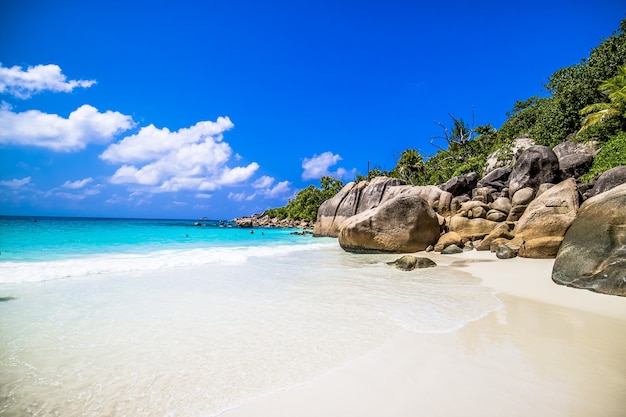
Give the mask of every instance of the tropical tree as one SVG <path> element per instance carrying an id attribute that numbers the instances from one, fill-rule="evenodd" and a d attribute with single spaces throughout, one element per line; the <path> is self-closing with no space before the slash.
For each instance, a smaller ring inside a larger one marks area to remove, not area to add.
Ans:
<path id="1" fill-rule="evenodd" d="M 604 94 L 608 97 L 609 102 L 594 103 L 584 107 L 580 112 L 581 115 L 586 115 L 583 120 L 580 132 L 591 126 L 604 122 L 609 119 L 617 117 L 626 117 L 626 65 L 618 68 L 617 75 L 608 80 L 603 81 L 598 88 Z"/>
<path id="2" fill-rule="evenodd" d="M 326 200 L 332 197 L 340 191 L 344 184 L 340 180 L 327 176 L 323 176 L 320 180 L 321 189 L 311 185 L 297 193 L 295 197 L 289 201 L 285 207 L 269 209 L 263 213 L 269 217 L 288 218 L 298 220 L 304 220 L 313 221 L 316 219 L 319 206 Z"/>
<path id="3" fill-rule="evenodd" d="M 396 167 L 392 171 L 393 175 L 413 185 L 424 185 L 426 180 L 425 166 L 422 157 L 418 151 L 414 149 L 407 149 L 402 152 L 401 156 L 397 163 Z"/>

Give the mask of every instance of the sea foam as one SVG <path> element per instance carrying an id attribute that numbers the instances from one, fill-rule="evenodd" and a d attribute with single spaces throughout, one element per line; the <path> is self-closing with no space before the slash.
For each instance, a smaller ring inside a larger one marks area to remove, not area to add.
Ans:
<path id="1" fill-rule="evenodd" d="M 274 257 L 305 250 L 314 250 L 332 245 L 332 243 L 315 243 L 306 245 L 291 245 L 214 248 L 176 249 L 164 250 L 142 253 L 87 254 L 56 260 L 21 262 L 0 262 L 0 283 L 36 282 L 64 278 L 83 277 L 111 273 L 118 273 L 144 271 L 154 271 L 169 268 L 206 265 L 219 263 L 226 264 L 234 264 L 246 262 L 250 257 Z"/>

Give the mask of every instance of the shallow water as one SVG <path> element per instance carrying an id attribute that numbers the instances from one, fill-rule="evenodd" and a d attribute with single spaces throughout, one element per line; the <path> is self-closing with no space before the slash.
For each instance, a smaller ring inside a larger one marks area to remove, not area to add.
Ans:
<path id="1" fill-rule="evenodd" d="M 408 272 L 399 271 L 383 263 L 396 256 L 345 254 L 333 240 L 309 240 L 307 244 L 242 246 L 166 250 L 158 253 L 145 252 L 136 259 L 118 253 L 108 260 L 109 271 L 42 280 L 20 278 L 0 285 L 0 336 L 0 416 L 128 416 L 212 416 L 261 395 L 307 382 L 380 346 L 403 329 L 421 332 L 449 332 L 498 308 L 501 302 L 479 280 L 444 267 Z M 52 262 L 76 262 L 82 266 L 104 255 Z"/>

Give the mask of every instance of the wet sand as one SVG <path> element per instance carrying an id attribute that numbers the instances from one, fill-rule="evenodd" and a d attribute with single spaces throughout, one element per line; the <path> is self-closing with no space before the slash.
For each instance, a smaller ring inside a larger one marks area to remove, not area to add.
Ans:
<path id="1" fill-rule="evenodd" d="M 456 268 L 482 278 L 485 285 L 493 288 L 503 303 L 502 308 L 451 333 L 416 333 L 405 331 L 377 350 L 309 383 L 249 401 L 238 408 L 224 413 L 223 417 L 258 416 L 441 416 L 574 416 L 623 417 L 626 392 L 626 362 L 623 357 L 626 347 L 626 298 L 604 295 L 554 284 L 550 278 L 553 261 L 524 259 L 498 260 L 491 253 L 474 251 L 452 256 L 420 254 L 432 258 L 443 268 Z"/>

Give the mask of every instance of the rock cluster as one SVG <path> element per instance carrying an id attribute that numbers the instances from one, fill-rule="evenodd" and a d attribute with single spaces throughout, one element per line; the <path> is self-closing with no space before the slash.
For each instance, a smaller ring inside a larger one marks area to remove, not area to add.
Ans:
<path id="1" fill-rule="evenodd" d="M 271 218 L 268 216 L 263 216 L 256 214 L 248 217 L 237 218 L 233 220 L 237 227 L 246 228 L 272 227 L 283 228 L 292 228 L 313 229 L 313 222 L 301 220 L 282 219 L 275 218 Z"/>
<path id="2" fill-rule="evenodd" d="M 498 166 L 481 178 L 475 173 L 458 176 L 439 186 L 410 186 L 397 179 L 378 177 L 369 182 L 347 184 L 336 196 L 321 205 L 314 228 L 314 235 L 338 237 L 340 245 L 347 251 L 408 253 L 423 250 L 432 250 L 444 253 L 460 251 L 464 249 L 490 250 L 502 259 L 518 256 L 530 258 L 556 258 L 554 281 L 582 287 L 581 275 L 575 273 L 579 267 L 563 267 L 572 263 L 565 254 L 574 252 L 570 247 L 586 247 L 578 240 L 568 243 L 567 230 L 578 230 L 579 240 L 592 235 L 582 226 L 572 226 L 585 220 L 580 220 L 581 213 L 596 219 L 592 230 L 604 236 L 607 243 L 594 253 L 595 259 L 584 271 L 587 287 L 606 292 L 598 277 L 607 275 L 613 289 L 620 281 L 626 296 L 623 272 L 626 261 L 626 217 L 604 213 L 609 195 L 617 208 L 626 204 L 626 176 L 626 167 L 618 167 L 604 173 L 593 184 L 583 184 L 575 178 L 587 170 L 596 152 L 594 145 L 566 142 L 553 149 L 543 146 L 529 146 L 517 156 L 514 167 Z M 571 256 L 591 257 L 588 252 Z M 609 256 L 611 264 L 605 264 Z"/>

